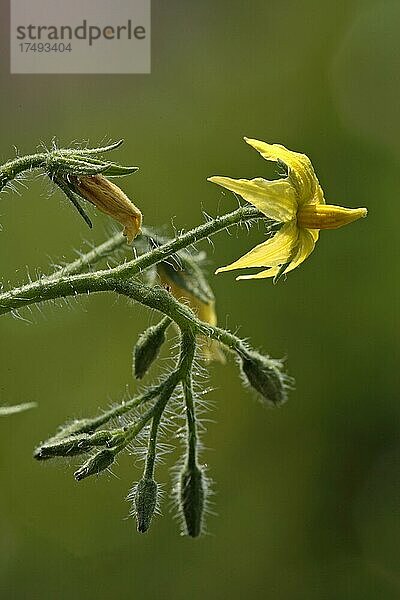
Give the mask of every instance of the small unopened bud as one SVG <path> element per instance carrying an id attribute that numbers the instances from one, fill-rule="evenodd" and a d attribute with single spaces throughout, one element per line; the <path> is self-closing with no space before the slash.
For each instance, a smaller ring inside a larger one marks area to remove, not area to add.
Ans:
<path id="1" fill-rule="evenodd" d="M 287 392 L 286 377 L 282 372 L 280 362 L 253 351 L 239 353 L 241 361 L 241 367 L 245 378 L 253 389 L 256 390 L 264 401 L 275 406 L 284 403 L 287 399 Z"/>
<path id="2" fill-rule="evenodd" d="M 75 176 L 69 177 L 75 190 L 81 197 L 95 205 L 99 210 L 110 216 L 124 226 L 123 234 L 126 236 L 128 243 L 131 243 L 140 230 L 142 221 L 142 215 L 140 211 L 131 201 L 121 189 L 101 174 L 86 176 L 79 177 Z"/>
<path id="3" fill-rule="evenodd" d="M 137 523 L 137 531 L 144 534 L 149 528 L 157 503 L 158 484 L 152 479 L 148 478 L 142 478 L 137 485 L 134 497 L 135 512 Z"/>
<path id="4" fill-rule="evenodd" d="M 134 348 L 133 365 L 133 369 L 135 378 L 140 379 L 144 376 L 158 355 L 162 346 L 165 341 L 165 331 L 172 321 L 168 318 L 164 318 L 156 325 L 150 327 L 140 335 Z"/>
<path id="5" fill-rule="evenodd" d="M 202 531 L 204 508 L 206 493 L 206 482 L 202 471 L 197 465 L 192 467 L 186 465 L 180 476 L 179 485 L 179 503 L 185 522 L 187 536 L 196 537 L 200 535 Z"/>
<path id="6" fill-rule="evenodd" d="M 44 460 L 58 456 L 74 456 L 86 452 L 95 446 L 106 444 L 113 435 L 107 431 L 102 431 L 92 435 L 85 433 L 64 438 L 54 438 L 49 440 L 37 448 L 36 449 L 33 455 L 37 460 Z"/>
<path id="7" fill-rule="evenodd" d="M 74 473 L 75 481 L 80 481 L 88 476 L 95 475 L 106 469 L 114 462 L 115 456 L 115 452 L 108 449 L 103 449 L 92 457 Z"/>

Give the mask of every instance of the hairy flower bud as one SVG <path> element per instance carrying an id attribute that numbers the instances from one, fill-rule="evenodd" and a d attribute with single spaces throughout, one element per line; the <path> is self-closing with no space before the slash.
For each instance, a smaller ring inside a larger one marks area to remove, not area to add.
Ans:
<path id="1" fill-rule="evenodd" d="M 156 325 L 150 327 L 140 335 L 134 348 L 133 357 L 133 367 L 134 377 L 138 379 L 142 379 L 158 355 L 162 346 L 165 341 L 165 332 L 172 321 L 168 318 L 164 318 Z"/>
<path id="2" fill-rule="evenodd" d="M 142 221 L 142 215 L 140 211 L 131 201 L 119 187 L 100 174 L 90 176 L 70 177 L 75 190 L 80 196 L 94 205 L 101 211 L 110 216 L 124 226 L 123 234 L 126 236 L 128 243 L 131 243 L 140 230 Z"/>
<path id="3" fill-rule="evenodd" d="M 286 377 L 282 372 L 282 366 L 280 362 L 258 353 L 254 351 L 239 352 L 243 375 L 252 388 L 258 392 L 262 399 L 268 403 L 275 406 L 282 404 L 287 400 L 287 390 Z"/>
<path id="4" fill-rule="evenodd" d="M 85 478 L 92 475 L 98 474 L 102 471 L 106 469 L 114 462 L 115 456 L 115 452 L 111 450 L 107 449 L 103 449 L 92 457 L 74 473 L 75 481 L 80 481 Z"/>
<path id="5" fill-rule="evenodd" d="M 108 431 L 101 431 L 94 434 L 88 434 L 84 433 L 63 438 L 53 438 L 44 443 L 35 450 L 34 457 L 38 460 L 44 460 L 59 456 L 69 456 L 78 455 L 87 452 L 95 446 L 106 444 L 112 437 L 112 433 Z"/>
<path id="6" fill-rule="evenodd" d="M 134 511 L 136 516 L 138 532 L 145 533 L 149 528 L 157 503 L 157 498 L 158 486 L 154 479 L 146 478 L 142 478 L 137 485 L 133 499 L 135 508 Z"/>
<path id="7" fill-rule="evenodd" d="M 179 481 L 179 505 L 183 515 L 186 527 L 186 534 L 192 537 L 197 537 L 201 534 L 202 530 L 206 492 L 206 483 L 204 475 L 202 471 L 197 465 L 193 466 L 186 465 L 181 473 Z"/>

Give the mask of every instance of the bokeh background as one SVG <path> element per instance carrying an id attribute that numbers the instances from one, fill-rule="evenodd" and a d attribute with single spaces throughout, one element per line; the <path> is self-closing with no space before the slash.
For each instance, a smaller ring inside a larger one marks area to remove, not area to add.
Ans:
<path id="1" fill-rule="evenodd" d="M 312 257 L 276 287 L 269 281 L 235 283 L 233 273 L 212 277 L 221 323 L 239 331 L 272 356 L 288 356 L 288 368 L 297 383 L 288 403 L 279 410 L 265 411 L 241 385 L 235 364 L 211 367 L 213 407 L 204 443 L 210 449 L 202 456 L 216 482 L 215 512 L 208 520 L 209 535 L 195 541 L 181 537 L 165 501 L 163 518 L 157 518 L 147 536 L 137 534 L 124 498 L 141 471 L 127 455 L 111 474 L 75 484 L 72 464 L 36 464 L 31 457 L 33 447 L 69 417 L 89 415 L 136 387 L 131 378 L 131 348 L 138 334 L 157 316 L 106 295 L 57 306 L 22 311 L 20 320 L 8 317 L 1 319 L 0 404 L 36 401 L 38 409 L 0 420 L 0 584 L 2 598 L 96 599 L 121 598 L 169 599 L 276 598 L 280 600 L 399 599 L 400 475 L 398 235 L 400 136 L 400 4 L 396 1 L 321 0 L 164 2 L 152 0 L 152 74 L 145 76 L 9 76 L 8 8 L 1 4 L 1 160 L 33 151 L 38 142 L 88 140 L 93 144 L 122 137 L 127 141 L 116 157 L 141 169 L 123 185 L 144 211 L 145 223 L 189 228 L 203 220 L 202 209 L 214 215 L 233 209 L 236 198 L 205 182 L 208 175 L 221 174 L 237 177 L 273 176 L 275 171 L 241 140 L 244 135 L 282 144 L 311 156 L 328 201 L 351 207 L 368 206 L 369 218 L 336 232 L 324 232 Z M 74 249 L 105 239 L 110 223 L 100 214 L 91 233 L 58 192 L 50 196 L 45 181 L 30 176 L 27 186 L 1 196 L 0 267 L 4 284 L 20 282 L 48 269 L 50 262 L 74 257 Z M 260 239 L 261 230 L 218 235 L 209 249 L 212 266 L 228 263 Z M 169 488 L 171 462 L 159 468 L 156 477 Z"/>

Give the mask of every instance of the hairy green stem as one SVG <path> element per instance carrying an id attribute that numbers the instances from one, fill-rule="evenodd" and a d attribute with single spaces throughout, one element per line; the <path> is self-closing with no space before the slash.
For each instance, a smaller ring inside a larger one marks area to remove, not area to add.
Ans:
<path id="1" fill-rule="evenodd" d="M 161 392 L 165 384 L 163 380 L 161 383 L 156 386 L 149 388 L 146 392 L 139 396 L 132 398 L 117 405 L 111 408 L 107 411 L 96 417 L 91 419 L 85 419 L 83 429 L 79 430 L 83 432 L 88 431 L 93 431 L 107 423 L 111 420 L 121 416 L 157 397 Z"/>
<path id="2" fill-rule="evenodd" d="M 233 350 L 238 351 L 244 346 L 240 338 L 225 330 L 199 320 L 189 308 L 176 300 L 173 296 L 160 286 L 147 286 L 131 278 L 131 276 L 161 261 L 181 250 L 230 226 L 255 218 L 264 218 L 258 210 L 250 206 L 245 206 L 225 215 L 214 219 L 189 231 L 125 264 L 110 269 L 80 274 L 80 271 L 120 245 L 122 238 L 119 234 L 49 277 L 43 277 L 36 281 L 0 294 L 0 315 L 17 310 L 21 307 L 54 299 L 105 291 L 119 293 L 160 312 L 172 319 L 181 329 L 190 330 L 195 334 L 202 334 L 217 340 Z"/>
<path id="3" fill-rule="evenodd" d="M 126 239 L 120 231 L 103 243 L 95 247 L 91 250 L 81 255 L 74 261 L 57 270 L 45 278 L 50 280 L 60 279 L 71 275 L 80 273 L 90 266 L 95 264 L 102 259 L 112 254 L 116 250 L 120 248 L 126 243 Z"/>
<path id="4" fill-rule="evenodd" d="M 134 260 L 111 269 L 103 270 L 92 273 L 77 274 L 66 277 L 56 278 L 52 276 L 42 278 L 34 282 L 0 294 L 0 315 L 14 311 L 24 306 L 73 295 L 104 291 L 118 291 L 116 287 L 122 288 L 123 280 L 165 259 L 178 251 L 214 234 L 228 227 L 250 219 L 263 217 L 255 207 L 244 206 L 228 214 L 208 222 L 141 256 Z M 78 260 L 72 269 L 77 271 L 82 269 L 89 261 Z M 135 293 L 135 300 L 146 304 L 146 299 L 142 299 Z M 143 285 L 141 290 L 146 297 L 148 293 Z M 90 261 L 95 258 L 92 250 Z M 131 279 L 128 283 L 134 287 Z M 157 305 L 152 307 L 158 310 Z M 221 330 L 219 335 L 223 335 Z"/>
<path id="5" fill-rule="evenodd" d="M 183 380 L 182 384 L 186 407 L 187 433 L 187 463 L 190 469 L 197 466 L 197 442 L 198 444 L 197 428 L 193 389 L 192 373 L 189 371 Z"/>
<path id="6" fill-rule="evenodd" d="M 112 269 L 104 272 L 89 273 L 56 280 L 44 279 L 0 295 L 0 315 L 8 313 L 23 306 L 59 298 L 64 298 L 77 295 L 103 291 L 113 291 L 130 298 L 171 318 L 179 327 L 184 329 L 188 328 L 195 332 L 217 340 L 233 350 L 240 350 L 244 343 L 235 335 L 217 326 L 213 326 L 198 319 L 190 308 L 176 300 L 168 291 L 159 286 L 148 286 L 134 280 L 116 279 L 110 275 L 116 270 Z"/>
<path id="7" fill-rule="evenodd" d="M 129 277 L 138 273 L 160 262 L 165 260 L 180 250 L 187 248 L 198 242 L 234 225 L 254 219 L 261 218 L 265 219 L 265 215 L 261 213 L 253 206 L 246 205 L 222 216 L 219 216 L 187 232 L 181 234 L 172 240 L 142 255 L 136 259 L 124 265 L 120 265 L 114 269 L 116 275 L 120 277 Z"/>
<path id="8" fill-rule="evenodd" d="M 21 173 L 25 171 L 45 166 L 48 158 L 48 153 L 37 153 L 37 154 L 20 157 L 11 160 L 0 166 L 0 191 L 11 181 Z"/>
<path id="9" fill-rule="evenodd" d="M 180 375 L 178 370 L 171 373 L 171 374 L 164 383 L 162 391 L 158 400 L 145 414 L 139 421 L 137 425 L 132 427 L 132 429 L 128 431 L 126 438 L 125 445 L 131 441 L 150 419 L 157 415 L 161 416 L 179 380 Z"/>
<path id="10" fill-rule="evenodd" d="M 157 401 L 141 418 L 137 423 L 128 428 L 125 438 L 121 444 L 121 449 L 129 444 L 138 434 L 150 420 L 155 418 L 155 429 L 158 430 L 158 425 L 164 410 L 174 391 L 179 382 L 183 380 L 191 370 L 195 351 L 195 341 L 192 332 L 185 327 L 181 327 L 181 347 L 179 360 L 176 368 L 167 378 L 162 385 L 162 390 Z M 149 468 L 151 472 L 154 467 L 156 437 L 158 432 L 155 431 L 154 442 L 151 446 L 151 451 L 154 452 L 154 458 L 151 456 Z"/>
<path id="11" fill-rule="evenodd" d="M 237 352 L 245 348 L 245 344 L 239 337 L 228 331 L 200 320 L 187 305 L 183 304 L 177 300 L 166 290 L 160 286 L 148 286 L 133 280 L 118 280 L 113 283 L 115 291 L 164 314 L 171 318 L 181 329 L 190 331 L 194 334 L 200 334 L 214 339 L 222 343 L 229 348 Z"/>
<path id="12" fill-rule="evenodd" d="M 81 273 L 88 267 L 92 266 L 101 260 L 111 255 L 116 251 L 124 247 L 128 250 L 129 248 L 125 237 L 120 231 L 109 238 L 109 239 L 85 253 L 83 253 L 75 260 L 58 269 L 47 277 L 47 279 L 59 279 L 71 275 Z M 154 238 L 154 233 L 146 227 L 142 227 L 141 233 L 148 238 Z"/>
<path id="13" fill-rule="evenodd" d="M 181 367 L 178 366 L 177 370 L 171 373 L 171 374 L 164 386 L 159 399 L 152 409 L 152 424 L 149 436 L 148 445 L 144 475 L 144 478 L 148 479 L 152 479 L 154 474 L 154 469 L 156 457 L 156 451 L 158 432 L 162 416 L 167 404 L 171 397 L 178 383 L 181 376 Z"/>
<path id="14" fill-rule="evenodd" d="M 158 431 L 162 415 L 162 411 L 158 411 L 153 416 L 151 428 L 148 441 L 148 446 L 147 451 L 145 468 L 143 476 L 146 479 L 153 479 L 154 473 L 154 469 L 156 457 L 156 452 Z"/>

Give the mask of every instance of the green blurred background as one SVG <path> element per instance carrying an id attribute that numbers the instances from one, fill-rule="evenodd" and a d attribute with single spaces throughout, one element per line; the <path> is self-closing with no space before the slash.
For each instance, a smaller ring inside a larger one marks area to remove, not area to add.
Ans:
<path id="1" fill-rule="evenodd" d="M 205 181 L 212 173 L 236 177 L 273 176 L 275 170 L 242 142 L 244 135 L 282 144 L 311 156 L 328 201 L 351 207 L 368 206 L 368 219 L 335 232 L 323 232 L 314 255 L 275 288 L 270 281 L 235 283 L 233 273 L 211 278 L 218 301 L 219 319 L 274 356 L 288 356 L 288 368 L 298 383 L 287 404 L 277 411 L 265 411 L 240 384 L 235 364 L 211 367 L 212 408 L 203 458 L 216 482 L 215 512 L 208 522 L 209 535 L 196 541 L 180 537 L 165 500 L 163 518 L 157 518 L 147 536 L 137 535 L 124 498 L 141 469 L 126 455 L 113 473 L 78 484 L 72 480 L 73 465 L 34 463 L 31 449 L 68 417 L 89 415 L 136 387 L 131 378 L 131 348 L 137 336 L 157 315 L 106 295 L 75 301 L 70 308 L 45 306 L 20 313 L 24 319 L 1 319 L 0 404 L 38 401 L 36 411 L 1 419 L 0 584 L 2 598 L 96 599 L 121 598 L 169 599 L 276 598 L 280 600 L 349 599 L 399 599 L 400 467 L 398 380 L 398 226 L 400 138 L 400 5 L 398 1 L 321 0 L 164 2 L 152 0 L 152 74 L 144 76 L 9 76 L 8 7 L 1 8 L 1 160 L 32 151 L 41 140 L 48 144 L 54 135 L 64 146 L 74 140 L 89 140 L 93 144 L 122 137 L 127 141 L 114 157 L 140 166 L 139 172 L 123 184 L 142 210 L 147 224 L 189 227 L 202 221 L 202 208 L 213 215 L 233 209 L 236 198 Z M 30 177 L 29 188 L 1 195 L 0 263 L 3 282 L 22 282 L 51 262 L 73 257 L 73 249 L 104 240 L 111 223 L 100 214 L 91 233 L 58 192 L 50 196 L 44 180 Z M 260 229 L 216 236 L 211 265 L 227 264 L 260 240 Z M 169 463 L 159 468 L 156 476 L 169 490 Z"/>

